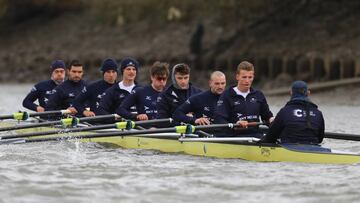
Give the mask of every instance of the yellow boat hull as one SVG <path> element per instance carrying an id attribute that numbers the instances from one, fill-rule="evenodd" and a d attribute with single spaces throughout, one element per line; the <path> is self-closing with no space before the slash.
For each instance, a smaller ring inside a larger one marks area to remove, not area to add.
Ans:
<path id="1" fill-rule="evenodd" d="M 83 140 L 87 142 L 92 142 L 105 143 L 125 148 L 146 149 L 157 150 L 170 153 L 182 153 L 199 156 L 235 159 L 240 159 L 252 161 L 267 162 L 299 162 L 310 163 L 333 164 L 351 164 L 360 163 L 360 155 L 356 154 L 344 153 L 312 152 L 299 151 L 287 149 L 278 145 L 261 145 L 253 143 L 237 143 L 233 144 L 225 143 L 203 142 L 181 142 L 176 139 L 155 138 L 136 136 L 123 136 L 119 137 L 95 138 Z"/>
<path id="2" fill-rule="evenodd" d="M 165 136 L 160 138 L 156 135 L 117 136 L 110 137 L 92 138 L 81 139 L 81 142 L 96 142 L 108 146 L 113 146 L 125 148 L 145 149 L 156 150 L 163 152 L 174 153 L 182 153 L 199 156 L 235 159 L 240 159 L 252 161 L 269 162 L 299 162 L 310 163 L 333 164 L 351 164 L 360 163 L 360 155 L 353 153 L 314 152 L 308 151 L 291 150 L 278 145 L 274 145 L 250 143 L 223 143 L 225 142 L 192 141 L 181 142 L 176 138 L 178 135 L 174 133 L 166 133 Z M 33 128 L 16 131 L 19 133 L 37 132 L 53 130 L 55 128 L 49 127 L 43 127 L 39 128 Z M 73 133 L 72 135 L 88 134 L 91 132 L 82 132 L 80 133 Z M 40 136 L 43 137 L 47 137 L 60 136 L 56 135 Z M 70 134 L 63 134 L 68 136 Z"/>

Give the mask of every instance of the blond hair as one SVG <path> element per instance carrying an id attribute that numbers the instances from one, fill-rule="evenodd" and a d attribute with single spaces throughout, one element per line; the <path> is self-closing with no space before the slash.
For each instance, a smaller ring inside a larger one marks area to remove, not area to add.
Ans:
<path id="1" fill-rule="evenodd" d="M 247 61 L 242 61 L 237 67 L 237 72 L 235 73 L 239 74 L 241 70 L 250 71 L 254 71 L 254 65 L 251 63 Z"/>

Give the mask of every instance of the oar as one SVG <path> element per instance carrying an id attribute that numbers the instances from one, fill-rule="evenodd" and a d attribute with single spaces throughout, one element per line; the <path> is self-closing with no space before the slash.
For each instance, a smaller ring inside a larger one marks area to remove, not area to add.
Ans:
<path id="1" fill-rule="evenodd" d="M 229 124 L 218 124 L 199 126 L 186 125 L 167 128 L 152 129 L 144 130 L 118 131 L 120 132 L 110 132 L 90 134 L 81 135 L 67 136 L 48 137 L 42 138 L 25 138 L 22 140 L 18 138 L 15 138 L 16 143 L 40 142 L 49 141 L 67 140 L 76 139 L 97 138 L 101 137 L 124 136 L 139 135 L 144 136 L 148 134 L 165 133 L 169 133 L 190 134 L 194 133 L 197 130 L 208 130 L 228 128 L 242 127 L 238 124 L 227 123 Z M 11 139 L 7 139 L 5 144 L 9 144 Z M 149 137 L 157 137 L 157 135 L 152 135 Z"/>
<path id="2" fill-rule="evenodd" d="M 117 119 L 120 118 L 117 114 L 112 114 L 108 115 L 104 115 L 91 117 L 77 118 L 75 117 L 67 118 L 55 121 L 51 121 L 39 123 L 29 124 L 19 125 L 4 127 L 0 128 L 0 131 L 5 131 L 14 130 L 31 128 L 49 126 L 53 125 L 57 125 L 61 124 L 63 127 L 67 127 L 69 126 L 73 127 L 77 126 L 78 123 L 81 122 L 97 121 L 106 119 L 113 118 Z"/>
<path id="3" fill-rule="evenodd" d="M 92 130 L 109 129 L 113 128 L 120 129 L 124 129 L 128 130 L 133 129 L 139 126 L 145 126 L 145 127 L 154 125 L 155 124 L 165 123 L 170 124 L 174 121 L 171 117 L 166 119 L 158 119 L 142 121 L 126 121 L 114 123 L 115 124 L 96 125 L 88 127 L 74 128 L 68 128 L 49 131 L 41 132 L 36 132 L 8 135 L 0 136 L 0 140 L 18 138 L 31 137 L 42 136 L 46 135 L 63 133 L 76 132 L 90 131 Z"/>
<path id="4" fill-rule="evenodd" d="M 356 141 L 360 141 L 360 135 L 356 134 L 341 133 L 329 132 L 325 132 L 324 135 L 325 138 L 336 139 L 347 140 Z M 268 127 L 261 127 L 260 129 L 264 132 L 268 132 Z"/>
<path id="5" fill-rule="evenodd" d="M 360 135 L 354 134 L 339 133 L 329 132 L 325 132 L 325 138 L 337 139 L 348 140 L 356 141 L 360 141 Z"/>
<path id="6" fill-rule="evenodd" d="M 68 110 L 54 110 L 54 111 L 36 112 L 17 112 L 12 114 L 6 115 L 0 115 L 0 120 L 7 119 L 24 120 L 26 120 L 30 117 L 41 116 L 58 114 L 59 115 L 64 115 L 69 114 L 72 112 Z"/>

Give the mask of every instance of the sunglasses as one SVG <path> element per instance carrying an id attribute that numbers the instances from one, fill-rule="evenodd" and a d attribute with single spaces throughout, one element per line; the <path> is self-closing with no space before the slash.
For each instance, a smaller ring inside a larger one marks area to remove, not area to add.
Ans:
<path id="1" fill-rule="evenodd" d="M 155 77 L 156 80 L 161 81 L 166 81 L 168 79 L 165 77 Z"/>

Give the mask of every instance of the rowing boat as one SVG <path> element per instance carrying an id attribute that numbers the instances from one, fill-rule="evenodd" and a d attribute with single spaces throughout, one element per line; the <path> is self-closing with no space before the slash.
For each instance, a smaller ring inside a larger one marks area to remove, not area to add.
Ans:
<path id="1" fill-rule="evenodd" d="M 251 139 L 245 139 L 239 140 L 236 138 L 230 138 L 226 140 L 219 138 L 183 138 L 178 139 L 173 135 L 168 134 L 158 135 L 148 135 L 126 136 L 99 138 L 91 138 L 84 141 L 94 142 L 113 145 L 125 148 L 148 149 L 156 150 L 173 153 L 173 152 L 201 156 L 221 158 L 230 158 L 247 160 L 251 161 L 272 162 L 281 162 L 279 161 L 292 162 L 319 163 L 336 164 L 347 164 L 360 163 L 360 155 L 355 153 L 324 151 L 324 148 L 320 147 L 312 147 L 308 150 L 305 148 L 308 147 L 303 145 L 304 149 L 295 149 L 274 144 L 260 144 L 256 143 Z M 154 138 L 150 136 L 158 136 L 158 138 Z"/>
<path id="2" fill-rule="evenodd" d="M 260 144 L 256 142 L 256 138 L 199 138 L 195 135 L 185 136 L 178 133 L 159 133 L 155 134 L 140 134 L 128 136 L 125 135 L 121 136 L 101 137 L 80 139 L 81 142 L 95 142 L 107 146 L 113 146 L 125 148 L 145 149 L 156 150 L 169 153 L 182 153 L 199 156 L 235 159 L 264 162 L 299 162 L 310 163 L 333 164 L 351 164 L 360 163 L 360 154 L 332 150 L 318 146 L 308 145 L 304 145 L 284 146 L 276 144 Z M 43 127 L 39 128 L 33 128 L 17 130 L 17 133 L 33 131 L 40 131 L 53 129 L 53 127 Z M 0 126 L 11 125 L 6 122 L 1 122 Z M 43 137 L 60 136 L 58 135 L 48 135 Z M 85 133 L 89 134 L 89 132 L 76 133 L 76 135 Z"/>

